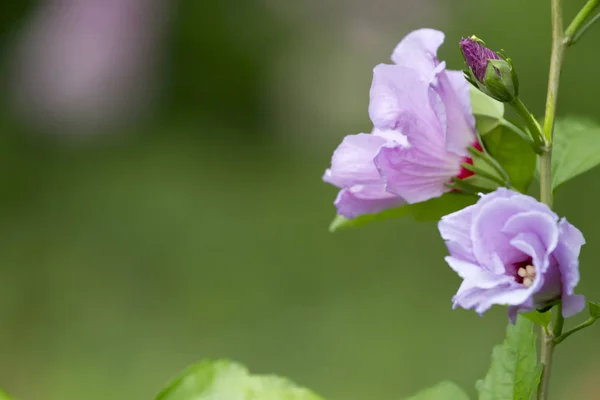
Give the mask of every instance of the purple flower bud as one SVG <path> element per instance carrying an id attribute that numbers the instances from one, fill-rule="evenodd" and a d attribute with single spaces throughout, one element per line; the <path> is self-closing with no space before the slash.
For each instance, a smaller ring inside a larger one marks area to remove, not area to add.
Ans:
<path id="1" fill-rule="evenodd" d="M 479 81 L 483 83 L 483 82 L 488 65 L 490 59 L 495 60 L 500 60 L 500 57 L 493 51 L 484 46 L 483 42 L 475 36 L 467 38 L 462 38 L 460 42 L 460 46 L 465 59 L 468 66 Z"/>
<path id="2" fill-rule="evenodd" d="M 581 247 L 585 242 L 582 233 L 565 219 L 561 219 L 545 205 L 531 197 L 501 188 L 484 196 L 474 205 L 444 217 L 439 223 L 439 230 L 450 252 L 446 260 L 450 267 L 464 280 L 453 300 L 455 307 L 473 309 L 481 315 L 495 304 L 509 306 L 509 319 L 514 322 L 518 313 L 544 308 L 554 300 L 561 299 L 563 315 L 569 317 L 581 311 L 585 305 L 584 297 L 573 293 L 579 279 L 579 266 L 578 259 Z"/>

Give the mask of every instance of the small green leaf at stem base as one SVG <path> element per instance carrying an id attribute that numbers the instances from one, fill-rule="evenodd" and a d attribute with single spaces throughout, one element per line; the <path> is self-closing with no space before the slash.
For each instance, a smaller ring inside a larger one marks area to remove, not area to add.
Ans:
<path id="1" fill-rule="evenodd" d="M 468 396 L 460 387 L 453 383 L 448 381 L 443 381 L 435 386 L 424 390 L 413 396 L 404 400 L 469 400 Z"/>
<path id="2" fill-rule="evenodd" d="M 473 204 L 478 200 L 478 196 L 462 193 L 450 192 L 439 197 L 423 202 L 411 204 L 407 204 L 375 214 L 370 214 L 364 215 L 351 219 L 338 215 L 334 219 L 330 225 L 329 232 L 336 232 L 343 229 L 359 227 L 374 221 L 381 221 L 409 216 L 412 216 L 415 220 L 424 222 L 429 221 L 437 221 L 443 216 L 456 211 Z"/>
<path id="3" fill-rule="evenodd" d="M 155 400 L 215 400 L 220 399 L 227 400 L 231 399 L 242 400 L 324 400 L 307 389 L 297 386 L 285 378 L 269 375 L 252 375 L 241 365 L 223 360 L 217 361 L 203 361 L 190 367 L 184 371 L 174 380 L 157 396 Z"/>
<path id="4" fill-rule="evenodd" d="M 536 336 L 533 331 L 534 323 L 525 318 L 519 316 L 515 325 L 508 324 L 505 341 L 493 349 L 491 366 L 485 378 L 477 382 L 476 386 L 479 393 L 479 400 L 530 400 L 540 380 L 542 367 L 537 360 Z"/>
<path id="5" fill-rule="evenodd" d="M 551 322 L 552 321 L 552 317 L 550 312 L 543 312 L 543 313 L 536 310 L 531 312 L 521 314 L 522 317 L 526 318 L 531 321 L 538 325 L 543 326 L 541 327 L 547 328 Z"/>
<path id="6" fill-rule="evenodd" d="M 598 303 L 588 302 L 588 307 L 589 313 L 591 317 L 596 319 L 600 319 L 600 303 Z"/>

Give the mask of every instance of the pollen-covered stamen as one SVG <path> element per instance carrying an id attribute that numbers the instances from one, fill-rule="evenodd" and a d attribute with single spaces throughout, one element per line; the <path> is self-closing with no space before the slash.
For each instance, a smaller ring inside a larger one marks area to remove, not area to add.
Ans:
<path id="1" fill-rule="evenodd" d="M 519 268 L 517 272 L 518 276 L 522 278 L 522 284 L 527 287 L 531 287 L 536 277 L 536 273 L 535 268 L 533 265 L 526 265 L 528 266 Z"/>

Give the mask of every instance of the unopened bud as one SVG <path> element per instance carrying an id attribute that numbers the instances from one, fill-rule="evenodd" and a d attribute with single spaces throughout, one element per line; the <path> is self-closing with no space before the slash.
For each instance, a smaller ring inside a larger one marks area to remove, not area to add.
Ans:
<path id="1" fill-rule="evenodd" d="M 484 42 L 475 36 L 460 40 L 460 46 L 468 68 L 466 72 L 467 78 L 470 82 L 480 90 L 496 100 L 503 102 L 511 102 L 518 96 L 518 79 L 514 70 L 511 60 L 503 58 L 495 52 L 486 47 Z"/>

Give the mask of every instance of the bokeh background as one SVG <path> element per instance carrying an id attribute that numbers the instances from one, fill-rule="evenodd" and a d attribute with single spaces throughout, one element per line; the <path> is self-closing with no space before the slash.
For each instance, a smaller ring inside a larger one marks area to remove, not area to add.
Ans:
<path id="1" fill-rule="evenodd" d="M 245 363 L 253 372 L 283 374 L 333 400 L 399 399 L 443 379 L 453 379 L 474 394 L 474 382 L 486 373 L 492 346 L 502 341 L 507 317 L 500 307 L 481 318 L 471 311 L 451 311 L 451 298 L 460 280 L 443 262 L 445 249 L 434 224 L 418 224 L 410 220 L 389 221 L 335 234 L 328 233 L 336 190 L 320 181 L 333 150 L 344 135 L 370 130 L 367 108 L 372 66 L 389 60 L 392 49 L 407 32 L 420 27 L 439 28 L 448 35 L 440 56 L 455 70 L 462 66 L 457 44 L 461 36 L 475 33 L 493 47 L 505 49 L 517 65 L 524 99 L 538 115 L 543 109 L 550 46 L 549 5 L 547 1 L 491 0 L 478 2 L 463 0 L 302 0 L 10 0 L 0 8 L 0 187 L 0 385 L 21 400 L 60 400 L 151 399 L 167 380 L 188 364 L 206 357 L 225 357 Z M 567 183 L 557 195 L 557 210 L 583 231 L 589 243 L 582 253 L 580 292 L 600 301 L 600 226 L 599 222 L 600 169 Z M 599 327 L 582 332 L 558 349 L 553 375 L 554 399 L 597 399 L 600 368 Z M 600 118 L 597 96 L 600 27 L 568 52 L 558 113 Z M 584 0 L 565 2 L 567 17 L 573 16 Z"/>

